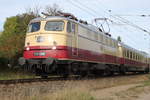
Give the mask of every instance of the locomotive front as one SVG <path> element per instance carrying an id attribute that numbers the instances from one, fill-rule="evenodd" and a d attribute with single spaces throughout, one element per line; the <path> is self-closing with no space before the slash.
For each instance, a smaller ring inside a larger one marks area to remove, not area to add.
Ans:
<path id="1" fill-rule="evenodd" d="M 67 25 L 67 20 L 64 19 L 60 17 L 49 17 L 47 18 L 37 18 L 32 20 L 28 26 L 28 30 L 26 34 L 25 45 L 23 57 L 22 56 L 19 60 L 20 65 L 23 65 L 26 69 L 34 71 L 37 73 L 41 72 L 44 73 L 49 73 L 54 70 L 56 66 L 52 65 L 58 60 L 65 59 L 67 58 L 67 45 L 66 47 L 67 41 L 67 34 L 66 29 Z"/>

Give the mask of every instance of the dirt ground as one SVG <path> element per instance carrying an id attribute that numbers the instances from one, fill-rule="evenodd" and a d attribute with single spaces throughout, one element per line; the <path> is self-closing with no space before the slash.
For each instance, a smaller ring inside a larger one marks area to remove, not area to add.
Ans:
<path id="1" fill-rule="evenodd" d="M 132 84 L 117 86 L 109 88 L 102 89 L 100 90 L 92 91 L 91 93 L 93 97 L 95 97 L 96 100 L 150 100 L 150 86 L 148 85 L 144 85 L 144 83 L 140 83 L 136 84 Z"/>

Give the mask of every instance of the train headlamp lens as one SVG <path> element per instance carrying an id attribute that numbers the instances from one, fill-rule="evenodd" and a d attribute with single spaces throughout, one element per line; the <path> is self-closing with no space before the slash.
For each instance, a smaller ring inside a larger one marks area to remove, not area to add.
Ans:
<path id="1" fill-rule="evenodd" d="M 28 51 L 31 49 L 28 47 L 25 49 Z"/>
<path id="2" fill-rule="evenodd" d="M 52 49 L 55 50 L 56 48 L 56 46 L 53 46 Z"/>

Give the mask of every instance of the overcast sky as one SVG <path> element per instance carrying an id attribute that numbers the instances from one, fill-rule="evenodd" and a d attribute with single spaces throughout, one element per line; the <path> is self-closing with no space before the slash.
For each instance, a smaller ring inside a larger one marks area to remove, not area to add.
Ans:
<path id="1" fill-rule="evenodd" d="M 103 17 L 108 17 L 114 21 L 115 22 L 120 24 L 110 24 L 111 33 L 114 38 L 118 37 L 116 36 L 121 36 L 123 41 L 124 42 L 129 45 L 139 50 L 143 50 L 147 52 L 150 52 L 150 36 L 142 31 L 138 29 L 131 27 L 128 25 L 122 25 L 119 20 L 115 18 L 110 15 L 116 16 L 114 15 L 133 15 L 131 16 L 124 16 L 122 17 L 137 25 L 147 30 L 150 30 L 150 17 L 143 17 L 133 16 L 136 15 L 141 15 L 143 14 L 150 15 L 150 8 L 149 3 L 150 5 L 150 0 L 0 0 L 0 30 L 3 30 L 3 25 L 7 17 L 14 16 L 21 13 L 25 12 L 25 9 L 29 7 L 35 7 L 37 4 L 40 8 L 41 6 L 41 11 L 43 11 L 43 8 L 47 5 L 51 5 L 55 3 L 59 5 L 65 12 L 69 12 L 72 13 L 79 18 L 82 19 L 86 20 L 91 23 L 94 18 Z M 111 9 L 111 13 L 107 11 Z"/>

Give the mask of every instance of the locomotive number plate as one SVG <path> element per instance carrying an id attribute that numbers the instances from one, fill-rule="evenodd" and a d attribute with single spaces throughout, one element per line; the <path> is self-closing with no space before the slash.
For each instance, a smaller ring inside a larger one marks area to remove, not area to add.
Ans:
<path id="1" fill-rule="evenodd" d="M 45 56 L 47 54 L 44 52 L 36 52 L 35 51 L 34 56 Z"/>

